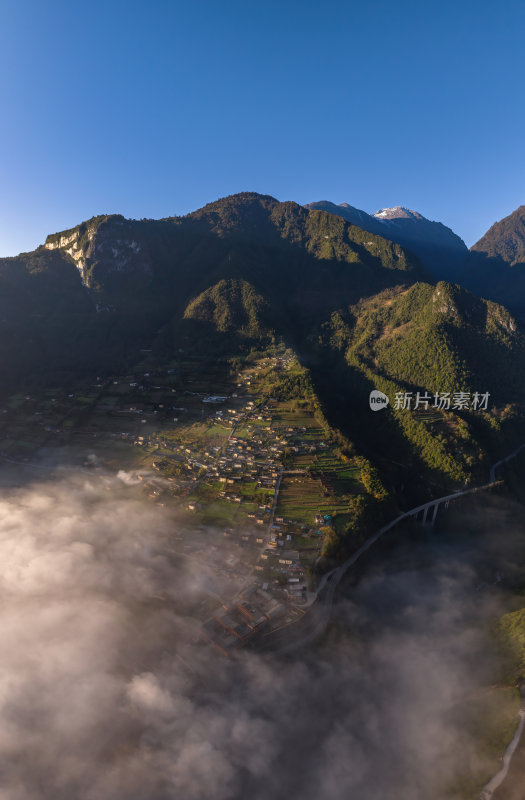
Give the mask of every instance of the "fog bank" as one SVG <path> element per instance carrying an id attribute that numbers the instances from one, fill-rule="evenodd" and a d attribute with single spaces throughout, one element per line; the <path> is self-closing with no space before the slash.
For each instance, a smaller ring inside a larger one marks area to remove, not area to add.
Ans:
<path id="1" fill-rule="evenodd" d="M 1 493 L 0 508 L 0 800 L 245 800 L 277 800 L 299 796 L 304 800 L 440 799 L 466 763 L 479 760 L 472 741 L 454 722 L 454 705 L 488 676 L 479 656 L 486 644 L 475 621 L 494 600 L 471 591 L 476 579 L 469 567 L 453 559 L 421 570 L 405 563 L 386 571 L 373 571 L 336 610 L 337 626 L 318 645 L 286 658 L 245 651 L 230 661 L 198 641 L 199 623 L 193 612 L 206 583 L 205 568 L 177 552 L 178 521 L 167 511 L 142 502 L 134 492 L 134 481 L 121 477 L 89 478 L 86 473 Z"/>

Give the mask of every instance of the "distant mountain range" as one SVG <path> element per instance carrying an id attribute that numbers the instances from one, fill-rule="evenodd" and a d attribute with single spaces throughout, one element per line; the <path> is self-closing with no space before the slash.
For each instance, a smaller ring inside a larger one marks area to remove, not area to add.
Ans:
<path id="1" fill-rule="evenodd" d="M 499 276 L 511 278 L 512 308 L 525 304 L 525 285 L 517 292 L 522 266 L 518 239 L 524 223 L 521 209 L 510 222 L 496 226 L 469 252 L 461 239 L 446 227 L 404 208 L 384 209 L 371 216 L 348 206 L 307 207 L 248 192 L 220 199 L 184 217 L 136 221 L 117 215 L 101 215 L 51 236 L 35 251 L 0 260 L 0 359 L 3 370 L 2 391 L 4 395 L 44 384 L 64 388 L 97 376 L 124 374 L 147 357 L 160 366 L 194 353 L 197 363 L 247 357 L 284 341 L 309 370 L 323 412 L 336 427 L 373 457 L 388 450 L 387 462 L 407 464 L 416 476 L 426 469 L 435 481 L 465 481 L 481 457 L 480 443 L 518 423 L 525 400 L 525 334 L 510 311 L 465 290 L 483 286 L 482 295 L 491 299 L 504 289 Z M 489 422 L 481 416 L 470 419 L 443 418 L 439 412 L 423 417 L 386 412 L 376 424 L 370 425 L 368 393 L 377 387 L 393 398 L 397 392 L 488 392 L 500 411 Z M 450 283 L 438 279 L 450 275 Z"/>
<path id="2" fill-rule="evenodd" d="M 210 204 L 186 217 L 136 221 L 117 215 L 99 215 L 71 229 L 47 236 L 46 243 L 32 252 L 0 260 L 0 353 L 6 378 L 24 380 L 68 372 L 97 371 L 124 368 L 142 347 L 170 349 L 183 336 L 194 338 L 215 325 L 223 336 L 242 332 L 241 339 L 271 327 L 276 333 L 297 336 L 329 316 L 334 309 L 396 285 L 430 278 L 419 259 L 399 245 L 350 225 L 339 217 L 254 193 L 241 193 Z"/>
<path id="3" fill-rule="evenodd" d="M 328 201 L 307 204 L 306 208 L 321 210 L 340 216 L 354 225 L 399 244 L 419 257 L 428 270 L 436 280 L 446 280 L 463 286 L 476 294 L 506 305 L 518 316 L 525 318 L 525 205 L 519 208 L 501 221 L 495 223 L 479 241 L 469 251 L 461 238 L 442 223 L 430 221 L 419 213 L 400 206 L 382 209 L 373 214 L 369 214 L 346 203 L 337 205 Z"/>
<path id="4" fill-rule="evenodd" d="M 441 223 L 430 221 L 420 214 L 400 206 L 382 209 L 371 215 L 346 203 L 337 205 L 327 201 L 309 203 L 306 207 L 313 210 L 323 210 L 329 213 L 338 215 L 355 225 L 363 229 L 397 243 L 410 250 L 420 258 L 429 270 L 438 280 L 443 279 L 449 280 L 454 279 L 458 269 L 468 255 L 468 249 L 464 241 L 449 228 Z"/>
<path id="5" fill-rule="evenodd" d="M 18 379 L 71 371 L 112 369 L 132 361 L 140 347 L 154 347 L 168 352 L 186 336 L 195 340 L 214 331 L 222 338 L 236 336 L 239 341 L 275 336 L 291 337 L 296 343 L 330 319 L 330 315 L 390 288 L 422 282 L 430 284 L 445 277 L 487 298 L 504 301 L 514 311 L 525 310 L 525 206 L 494 226 L 469 252 L 461 238 L 446 227 L 402 206 L 381 210 L 372 215 L 346 204 L 336 205 L 325 201 L 304 206 L 249 192 L 220 199 L 184 217 L 136 221 L 117 215 L 102 215 L 50 236 L 36 251 L 0 260 L 0 352 L 6 377 Z"/>

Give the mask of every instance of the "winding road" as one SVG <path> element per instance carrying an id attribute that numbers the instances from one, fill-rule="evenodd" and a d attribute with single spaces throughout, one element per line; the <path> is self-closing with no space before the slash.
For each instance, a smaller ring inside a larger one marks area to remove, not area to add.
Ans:
<path id="1" fill-rule="evenodd" d="M 323 576 L 317 590 L 317 597 L 326 589 L 323 599 L 311 612 L 317 612 L 317 618 L 306 635 L 278 649 L 280 653 L 290 653 L 313 641 L 324 632 L 330 620 L 336 591 L 343 577 L 365 552 L 387 532 L 404 519 L 417 517 L 422 511 L 424 522 L 429 508 L 446 503 L 468 494 L 488 489 L 500 483 L 496 478 L 496 472 L 501 466 L 517 456 L 525 447 L 523 443 L 510 454 L 492 465 L 490 469 L 488 483 L 439 498 L 416 507 L 400 515 L 380 529 L 365 541 L 361 547 L 346 561 Z M 506 778 L 512 758 L 519 744 L 525 725 L 525 698 L 524 698 L 519 721 L 513 738 L 508 746 L 503 758 L 502 768 L 498 772 L 484 787 L 479 800 L 491 800 L 494 793 Z M 525 693 L 525 687 L 522 687 L 522 697 Z"/>
<path id="2" fill-rule="evenodd" d="M 497 469 L 503 464 L 509 461 L 525 448 L 524 443 L 510 454 L 491 466 L 489 474 L 489 481 L 484 484 L 437 498 L 413 508 L 399 515 L 381 528 L 364 542 L 359 549 L 342 564 L 324 575 L 317 588 L 317 597 L 320 598 L 321 593 L 325 591 L 322 601 L 314 609 L 318 618 L 307 633 L 303 637 L 280 648 L 278 652 L 285 653 L 292 652 L 314 640 L 325 630 L 330 620 L 336 591 L 341 581 L 350 568 L 360 559 L 363 554 L 385 534 L 401 522 L 409 518 L 416 518 L 421 512 L 425 521 L 427 511 L 432 507 L 448 503 L 466 495 L 489 489 L 499 484 L 495 477 Z"/>
<path id="3" fill-rule="evenodd" d="M 519 711 L 520 720 L 512 740 L 508 746 L 503 758 L 503 762 L 502 767 L 499 771 L 485 786 L 480 796 L 480 800 L 491 800 L 495 791 L 502 784 L 506 777 L 509 769 L 511 760 L 518 746 L 523 730 L 525 723 L 525 708 L 523 707 Z"/>

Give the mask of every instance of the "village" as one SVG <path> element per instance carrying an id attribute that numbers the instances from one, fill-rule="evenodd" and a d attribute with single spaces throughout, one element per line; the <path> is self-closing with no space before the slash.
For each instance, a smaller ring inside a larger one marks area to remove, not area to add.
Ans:
<path id="1" fill-rule="evenodd" d="M 174 445 L 172 436 L 160 431 L 150 437 L 140 436 L 135 442 L 135 446 L 152 448 L 157 455 L 152 465 L 159 474 L 169 474 L 173 493 L 186 498 L 185 509 L 193 514 L 196 526 L 204 520 L 207 525 L 224 523 L 225 552 L 242 550 L 240 557 L 230 555 L 228 561 L 241 564 L 251 582 L 229 602 L 223 603 L 202 626 L 203 637 L 225 654 L 246 644 L 259 634 L 266 636 L 294 622 L 307 610 L 316 597 L 313 585 L 312 567 L 322 548 L 323 533 L 320 528 L 330 525 L 329 515 L 315 514 L 311 526 L 279 514 L 279 490 L 285 470 L 285 456 L 321 452 L 328 448 L 324 441 L 313 443 L 304 438 L 307 430 L 305 426 L 281 426 L 275 418 L 275 403 L 270 399 L 259 399 L 254 392 L 257 382 L 252 371 L 242 373 L 232 396 L 206 395 L 200 399 L 208 410 L 204 421 L 212 435 L 217 426 L 228 432 L 222 443 L 210 446 L 206 437 L 196 437 L 191 443 Z M 288 368 L 290 361 L 279 359 L 266 364 L 276 371 Z"/>
<path id="2" fill-rule="evenodd" d="M 316 598 L 316 564 L 322 553 L 326 535 L 349 519 L 351 497 L 361 490 L 358 468 L 344 460 L 307 399 L 278 399 L 273 390 L 281 378 L 299 369 L 293 352 L 284 350 L 240 364 L 229 376 L 209 364 L 204 379 L 202 365 L 189 357 L 163 369 L 149 363 L 145 352 L 143 368 L 125 376 L 110 376 L 64 397 L 57 392 L 12 397 L 0 414 L 0 456 L 7 461 L 28 464 L 79 458 L 83 470 L 131 470 L 137 476 L 143 496 L 160 507 L 176 509 L 180 520 L 185 555 L 206 559 L 221 580 L 226 576 L 232 589 L 229 597 L 221 597 L 219 609 L 204 603 L 203 637 L 224 653 L 289 625 L 306 613 Z M 211 530 L 223 542 L 203 549 L 195 535 Z M 23 437 L 17 438 L 17 429 L 23 429 Z"/>

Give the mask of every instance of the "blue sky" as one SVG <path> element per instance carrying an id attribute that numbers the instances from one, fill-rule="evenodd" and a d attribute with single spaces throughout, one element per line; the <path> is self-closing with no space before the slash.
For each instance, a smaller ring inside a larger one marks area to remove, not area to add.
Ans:
<path id="1" fill-rule="evenodd" d="M 145 0 L 94 0 L 90 3 L 26 0 L 0 0 L 0 256 L 34 248 L 48 233 L 67 228 L 95 214 L 117 212 L 136 218 L 184 214 L 221 196 L 248 189 L 303 203 L 321 199 L 348 202 L 370 212 L 399 203 L 449 225 L 471 245 L 494 222 L 525 202 L 524 130 L 525 4 L 521 2 L 371 0 L 232 2 Z"/>

